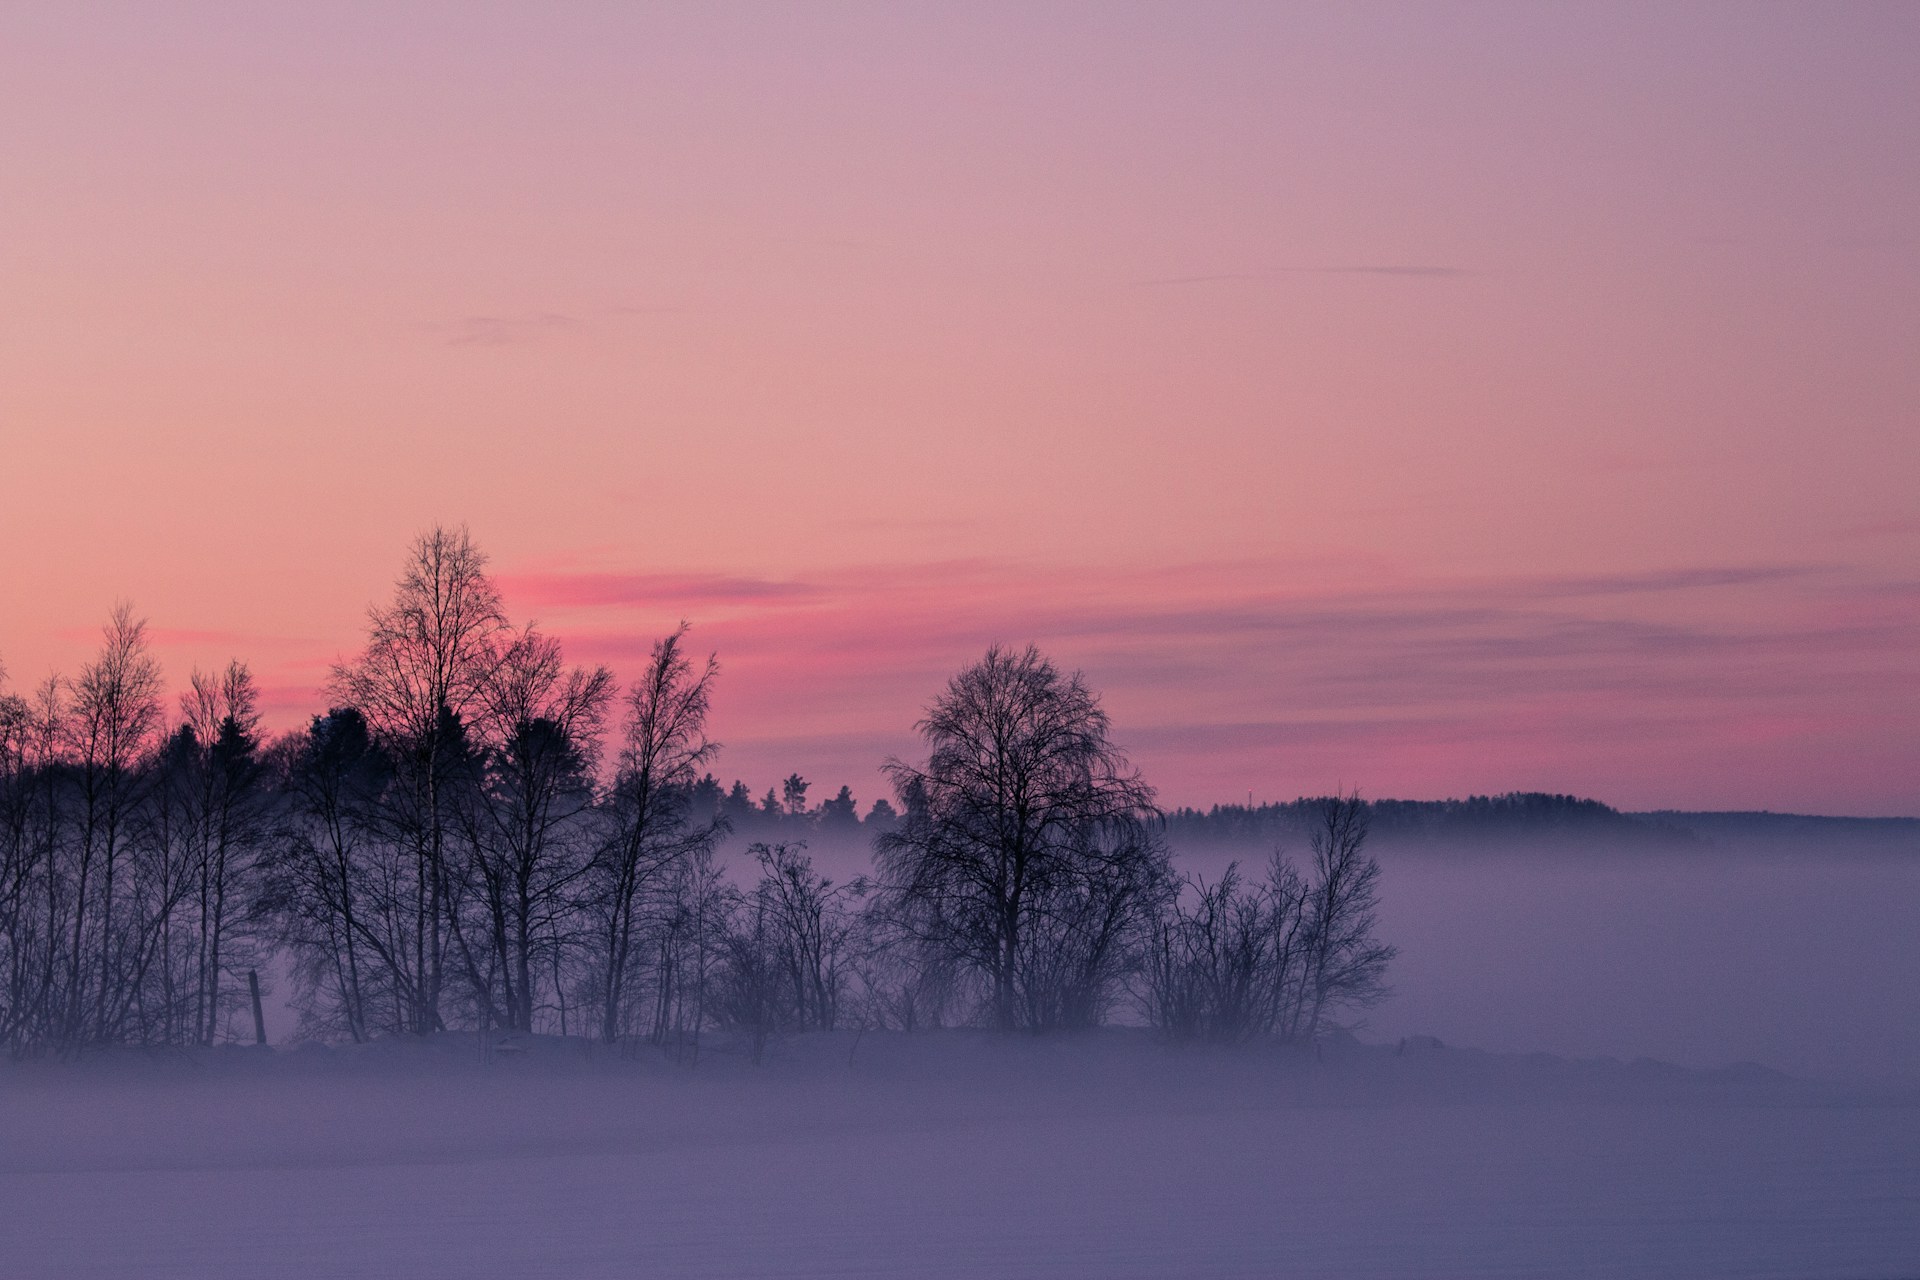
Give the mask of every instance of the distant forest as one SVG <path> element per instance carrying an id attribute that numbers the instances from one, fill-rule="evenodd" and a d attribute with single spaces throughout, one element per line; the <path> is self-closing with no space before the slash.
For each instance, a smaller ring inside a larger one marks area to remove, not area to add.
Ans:
<path id="1" fill-rule="evenodd" d="M 1593 799 L 1552 793 L 1516 792 L 1499 795 L 1436 800 L 1361 800 L 1373 837 L 1451 841 L 1455 840 L 1550 839 L 1556 836 L 1607 837 L 1628 843 L 1693 841 L 1697 838 L 1687 825 L 1697 817 L 1681 813 L 1629 814 Z M 810 783 L 796 773 L 756 798 L 746 783 L 736 780 L 727 788 L 709 773 L 693 785 L 697 808 L 725 818 L 733 831 L 793 840 L 819 834 L 871 835 L 891 829 L 899 820 L 898 809 L 884 797 L 873 802 L 863 817 L 851 788 L 842 785 L 835 795 L 809 807 Z M 1162 813 L 1165 835 L 1176 850 L 1186 844 L 1266 846 L 1276 841 L 1303 841 L 1316 826 L 1326 797 L 1306 797 L 1257 805 L 1219 804 L 1203 809 L 1181 806 Z M 1777 815 L 1760 815 L 1777 822 L 1786 820 Z"/>
<path id="2" fill-rule="evenodd" d="M 1518 792 L 1499 795 L 1429 801 L 1383 800 L 1363 801 L 1375 837 L 1438 843 L 1464 842 L 1551 841 L 1557 838 L 1605 838 L 1616 844 L 1689 843 L 1698 839 L 1675 815 L 1638 815 L 1626 813 L 1595 800 L 1560 794 Z M 1204 811 L 1181 807 L 1166 814 L 1168 837 L 1176 844 L 1248 844 L 1301 839 L 1312 829 L 1319 799 L 1305 798 L 1257 806 L 1216 805 Z"/>
<path id="3" fill-rule="evenodd" d="M 1355 1020 L 1383 996 L 1392 947 L 1374 937 L 1379 867 L 1366 848 L 1370 833 L 1468 836 L 1508 830 L 1661 831 L 1589 800 L 1527 794 L 1422 804 L 1335 796 L 1270 806 L 1163 811 L 1140 773 L 1113 744 L 1097 694 L 1035 650 L 993 649 L 930 694 L 915 759 L 884 764 L 893 792 L 860 812 L 848 786 L 820 798 L 797 772 L 761 794 L 716 778 L 706 716 L 719 660 L 691 653 L 686 626 L 656 641 L 645 671 L 623 687 L 605 667 L 568 666 L 558 640 L 512 622 L 466 530 L 433 529 L 411 547 L 391 599 L 370 609 L 364 648 L 331 672 L 324 707 L 293 733 L 266 735 L 246 664 L 193 673 L 171 711 L 140 618 L 116 608 L 95 659 L 24 694 L 0 691 L 0 1042 L 14 1055 L 78 1055 L 117 1045 L 190 1045 L 262 1038 L 260 983 L 281 983 L 304 1036 L 347 1041 L 463 1029 L 490 1037 L 553 1033 L 696 1056 L 703 1036 L 721 1032 L 758 1056 L 771 1036 L 817 1030 L 975 1025 L 1034 1034 L 1132 1020 L 1173 1039 L 1308 1041 Z M 1230 843 L 1260 861 L 1207 880 L 1174 867 L 1173 846 Z M 807 842 L 851 839 L 871 849 L 871 872 L 840 882 L 817 871 Z M 716 852 L 733 835 L 749 843 L 728 867 Z"/>

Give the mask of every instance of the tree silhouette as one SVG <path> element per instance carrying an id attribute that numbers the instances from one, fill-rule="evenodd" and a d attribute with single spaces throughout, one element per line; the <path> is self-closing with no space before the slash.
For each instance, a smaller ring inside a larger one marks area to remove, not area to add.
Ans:
<path id="1" fill-rule="evenodd" d="M 1086 1026 L 1099 1021 L 1133 958 L 1131 950 L 1168 874 L 1164 850 L 1156 837 L 1153 794 L 1108 737 L 1108 718 L 1078 672 L 1065 677 L 1032 646 L 1018 653 L 996 647 L 952 679 L 918 726 L 929 753 L 923 766 L 891 760 L 886 768 L 906 811 L 904 822 L 875 841 L 880 878 L 896 920 L 907 932 L 943 951 L 982 981 L 989 1022 L 1002 1029 Z"/>

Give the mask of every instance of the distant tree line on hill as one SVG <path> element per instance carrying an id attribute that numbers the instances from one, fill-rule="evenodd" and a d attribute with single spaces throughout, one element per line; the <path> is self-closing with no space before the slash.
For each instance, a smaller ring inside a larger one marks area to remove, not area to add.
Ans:
<path id="1" fill-rule="evenodd" d="M 1595 800 L 1550 793 L 1515 792 L 1502 795 L 1428 801 L 1386 800 L 1362 801 L 1375 837 L 1405 840 L 1490 842 L 1600 836 L 1621 844 L 1692 842 L 1697 838 L 1684 827 L 1660 815 L 1628 814 Z M 1321 799 L 1305 798 L 1292 801 L 1254 805 L 1215 805 L 1205 810 L 1183 807 L 1167 813 L 1168 836 L 1183 843 L 1239 844 L 1303 839 L 1320 822 Z"/>
<path id="2" fill-rule="evenodd" d="M 11 1053 L 77 1055 L 116 1045 L 203 1045 L 250 1036 L 246 988 L 256 969 L 285 974 L 302 1035 L 348 1041 L 467 1028 L 491 1035 L 547 1032 L 696 1053 L 704 1033 L 727 1031 L 758 1054 L 775 1034 L 847 1027 L 920 1028 L 963 1023 L 1034 1032 L 1088 1027 L 1131 1015 L 1176 1038 L 1308 1040 L 1380 998 L 1391 950 L 1373 937 L 1378 868 L 1363 848 L 1375 810 L 1348 796 L 1298 810 L 1314 827 L 1306 866 L 1276 856 L 1255 880 L 1233 868 L 1211 884 L 1175 873 L 1155 795 L 1110 741 L 1106 714 L 1078 674 L 1063 674 L 1035 650 L 992 649 L 935 698 L 920 726 L 926 758 L 887 764 L 895 795 L 860 817 L 848 788 L 814 805 L 797 773 L 760 798 L 714 779 L 706 716 L 719 664 L 688 652 L 685 626 L 656 642 L 641 677 L 622 688 L 607 668 L 568 666 L 555 639 L 511 623 L 466 531 L 435 528 L 414 544 L 391 600 L 371 610 L 365 648 L 331 672 L 328 708 L 300 730 L 269 739 L 246 665 L 193 675 L 172 716 L 140 621 L 122 605 L 80 675 L 0 698 L 0 1041 Z M 856 833 L 873 841 L 874 873 L 838 883 L 815 870 L 803 838 L 810 832 Z M 739 875 L 719 865 L 715 847 L 730 830 L 754 837 Z"/>

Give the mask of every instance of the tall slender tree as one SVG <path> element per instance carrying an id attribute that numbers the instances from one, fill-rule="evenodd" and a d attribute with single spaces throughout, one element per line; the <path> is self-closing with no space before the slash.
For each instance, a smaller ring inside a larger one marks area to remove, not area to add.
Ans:
<path id="1" fill-rule="evenodd" d="M 104 631 L 102 649 L 75 680 L 65 728 L 77 786 L 77 864 L 74 871 L 65 1014 L 59 1034 L 69 1052 L 114 1039 L 133 999 L 133 978 L 148 939 L 138 922 L 127 919 L 125 870 L 130 840 L 148 782 L 143 766 L 161 724 L 161 672 L 147 646 L 145 624 L 125 602 L 116 606 Z"/>
<path id="2" fill-rule="evenodd" d="M 256 890 L 253 880 L 268 820 L 265 770 L 260 756 L 258 693 L 248 666 L 235 660 L 215 676 L 195 670 L 181 699 L 185 752 L 174 778 L 185 822 L 196 911 L 192 1038 L 202 1044 L 214 1042 L 223 1006 L 221 980 L 230 962 L 237 920 Z"/>
<path id="3" fill-rule="evenodd" d="M 391 601 L 370 611 L 369 643 L 358 658 L 335 669 L 330 687 L 337 698 L 360 711 L 392 757 L 396 780 L 387 790 L 390 826 L 409 845 L 415 865 L 411 878 L 412 918 L 406 939 L 412 975 L 406 1021 L 409 1029 L 422 1035 L 443 1026 L 441 1003 L 449 945 L 448 917 L 454 892 L 449 842 L 456 828 L 456 792 L 466 774 L 471 749 L 464 722 L 483 702 L 507 626 L 498 590 L 485 572 L 485 558 L 464 528 L 436 527 L 415 540 Z"/>
<path id="4" fill-rule="evenodd" d="M 594 985 L 600 1005 L 599 1035 L 610 1044 L 619 1038 L 628 1020 L 629 986 L 637 962 L 650 894 L 661 887 L 680 862 L 712 845 L 724 828 L 720 817 L 692 814 L 688 796 L 698 770 L 719 748 L 706 735 L 706 720 L 718 663 L 711 655 L 699 667 L 684 653 L 685 623 L 654 645 L 648 670 L 627 694 L 623 744 L 607 804 L 610 829 L 593 864 L 587 904 L 595 923 Z"/>

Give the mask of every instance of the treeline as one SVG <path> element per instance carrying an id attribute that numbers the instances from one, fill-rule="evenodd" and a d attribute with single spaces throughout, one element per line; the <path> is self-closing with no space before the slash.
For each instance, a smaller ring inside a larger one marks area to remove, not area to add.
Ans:
<path id="1" fill-rule="evenodd" d="M 801 840 L 816 832 L 830 836 L 872 836 L 896 826 L 900 813 L 886 798 L 875 799 L 863 817 L 850 787 L 842 785 L 835 794 L 810 805 L 809 799 L 810 781 L 795 772 L 757 798 L 744 781 L 736 780 L 726 789 L 713 774 L 707 773 L 693 784 L 689 801 L 695 811 L 723 819 L 732 833 L 764 836 L 775 839 Z"/>
<path id="2" fill-rule="evenodd" d="M 1363 802 L 1374 836 L 1405 840 L 1493 842 L 1593 836 L 1624 844 L 1685 843 L 1698 839 L 1682 826 L 1659 815 L 1627 814 L 1593 799 L 1550 793 L 1515 792 L 1496 796 L 1479 796 L 1434 801 L 1378 800 Z M 1318 824 L 1320 800 L 1306 797 L 1292 801 L 1251 805 L 1215 805 L 1205 810 L 1183 807 L 1167 813 L 1168 832 L 1181 842 L 1232 844 L 1301 840 Z"/>
<path id="3" fill-rule="evenodd" d="M 1211 885 L 1175 874 L 1152 791 L 1112 745 L 1096 696 L 1035 652 L 992 650 L 935 699 L 920 727 L 927 759 L 888 764 L 898 806 L 881 800 L 862 819 L 848 790 L 813 805 L 798 774 L 761 798 L 713 779 L 706 715 L 719 664 L 688 652 L 685 626 L 658 641 L 640 678 L 622 687 L 607 668 L 568 666 L 555 639 L 511 623 L 466 531 L 437 529 L 416 541 L 391 600 L 371 611 L 365 648 L 330 674 L 327 710 L 297 732 L 267 739 L 247 666 L 194 675 L 171 716 L 141 622 L 116 609 L 98 656 L 73 677 L 0 698 L 0 1040 L 12 1054 L 79 1054 L 112 1045 L 211 1045 L 243 1029 L 249 971 L 284 974 L 303 1035 L 347 1041 L 466 1028 L 501 1034 L 549 1032 L 696 1052 L 703 1033 L 731 1032 L 758 1054 L 770 1036 L 794 1031 L 971 1024 L 1046 1032 L 1132 1016 L 1178 1037 L 1307 1039 L 1380 998 L 1390 950 L 1372 938 L 1377 867 L 1363 851 L 1369 813 L 1356 798 L 1320 801 L 1306 866 L 1277 858 L 1253 881 L 1235 868 Z M 816 872 L 797 833 L 855 832 L 874 841 L 874 873 L 840 884 Z M 715 847 L 729 831 L 758 835 L 737 873 L 718 865 Z"/>

